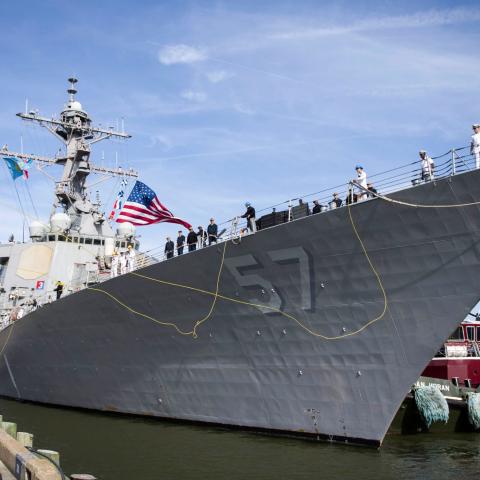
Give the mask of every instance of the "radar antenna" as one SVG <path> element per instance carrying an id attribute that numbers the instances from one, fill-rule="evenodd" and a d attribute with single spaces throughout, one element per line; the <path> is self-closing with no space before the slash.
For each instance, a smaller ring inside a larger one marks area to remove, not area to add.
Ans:
<path id="1" fill-rule="evenodd" d="M 32 110 L 16 114 L 23 120 L 36 123 L 45 128 L 66 146 L 66 155 L 53 158 L 43 157 L 10 151 L 5 146 L 1 151 L 1 155 L 25 159 L 31 159 L 38 163 L 62 165 L 63 171 L 61 180 L 56 182 L 55 192 L 57 199 L 54 206 L 62 206 L 65 212 L 72 217 L 88 214 L 96 214 L 98 207 L 88 200 L 86 179 L 90 173 L 98 173 L 109 176 L 138 177 L 137 172 L 120 168 L 106 168 L 94 165 L 90 160 L 91 145 L 108 138 L 129 139 L 130 135 L 124 132 L 93 126 L 90 117 L 76 97 L 77 91 L 76 85 L 78 80 L 73 76 L 67 79 L 70 85 L 67 90 L 68 100 L 58 118 L 48 118 L 41 115 L 36 110 Z"/>

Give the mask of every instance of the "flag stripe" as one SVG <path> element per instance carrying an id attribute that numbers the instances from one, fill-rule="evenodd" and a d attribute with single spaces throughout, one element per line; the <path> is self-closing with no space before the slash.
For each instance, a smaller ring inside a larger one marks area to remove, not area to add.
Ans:
<path id="1" fill-rule="evenodd" d="M 123 223 L 127 222 L 132 224 L 135 225 L 147 225 L 155 223 L 154 221 L 147 221 L 137 220 L 133 220 L 130 218 L 125 218 L 121 216 L 119 216 L 116 221 L 118 223 Z"/>
<path id="2" fill-rule="evenodd" d="M 134 186 L 127 200 L 121 210 L 116 221 L 120 223 L 129 222 L 135 225 L 146 225 L 156 223 L 173 223 L 180 224 L 190 229 L 191 224 L 173 215 L 158 199 L 154 191 L 142 182 L 137 181 Z"/>
<path id="3" fill-rule="evenodd" d="M 124 211 L 119 214 L 119 218 L 122 217 L 130 217 L 134 219 L 149 221 L 153 222 L 157 221 L 156 217 L 152 216 L 142 215 L 135 213 L 133 213 L 128 211 Z"/>
<path id="4" fill-rule="evenodd" d="M 131 210 L 140 214 L 141 213 L 151 216 L 153 218 L 155 218 L 159 215 L 157 215 L 151 210 L 147 209 L 140 205 L 136 204 L 132 204 L 128 202 L 124 205 L 124 210 L 128 210 L 129 211 Z"/>

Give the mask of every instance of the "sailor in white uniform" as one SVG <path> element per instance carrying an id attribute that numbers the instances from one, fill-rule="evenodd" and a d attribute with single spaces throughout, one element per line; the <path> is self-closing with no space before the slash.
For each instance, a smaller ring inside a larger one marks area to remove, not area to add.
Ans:
<path id="1" fill-rule="evenodd" d="M 135 267 L 135 259 L 136 253 L 132 246 L 133 245 L 128 245 L 128 250 L 126 254 L 127 258 L 127 264 L 128 272 L 133 272 Z"/>
<path id="2" fill-rule="evenodd" d="M 120 274 L 123 275 L 127 273 L 127 259 L 126 254 L 125 252 L 121 252 L 119 260 L 120 270 Z"/>
<path id="3" fill-rule="evenodd" d="M 117 276 L 118 274 L 119 259 L 118 254 L 115 250 L 112 255 L 111 262 L 110 277 L 113 278 Z"/>
<path id="4" fill-rule="evenodd" d="M 421 165 L 421 179 L 425 182 L 432 180 L 434 175 L 434 161 L 427 154 L 426 150 L 420 150 L 419 153 Z"/>
<path id="5" fill-rule="evenodd" d="M 475 165 L 477 169 L 480 168 L 480 124 L 473 124 L 472 126 L 474 133 L 472 136 L 471 146 L 470 151 L 471 154 L 475 156 Z"/>
<path id="6" fill-rule="evenodd" d="M 355 169 L 357 173 L 357 179 L 353 180 L 353 182 L 359 186 L 357 196 L 357 202 L 364 201 L 367 197 L 367 192 L 366 194 L 367 186 L 367 175 L 363 168 L 364 167 L 360 165 L 356 165 Z"/>

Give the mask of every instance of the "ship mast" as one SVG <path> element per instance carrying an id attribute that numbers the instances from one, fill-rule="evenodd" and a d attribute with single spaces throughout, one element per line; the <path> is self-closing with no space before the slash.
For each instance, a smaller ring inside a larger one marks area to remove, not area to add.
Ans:
<path id="1" fill-rule="evenodd" d="M 66 155 L 50 158 L 9 151 L 5 148 L 1 150 L 1 155 L 25 159 L 30 159 L 39 163 L 63 166 L 63 172 L 60 180 L 55 182 L 55 197 L 54 210 L 58 207 L 62 207 L 80 231 L 82 223 L 85 228 L 87 224 L 80 217 L 88 215 L 94 217 L 94 224 L 104 223 L 98 210 L 99 204 L 90 202 L 87 195 L 86 179 L 91 172 L 110 176 L 131 177 L 139 177 L 136 171 L 119 168 L 105 168 L 93 165 L 90 160 L 91 145 L 109 138 L 127 139 L 132 137 L 123 131 L 116 131 L 112 128 L 108 129 L 92 126 L 91 119 L 75 96 L 77 93 L 76 84 L 78 80 L 72 77 L 67 80 L 71 84 L 67 91 L 69 96 L 64 108 L 59 118 L 49 118 L 39 115 L 37 111 L 26 111 L 16 115 L 26 121 L 34 122 L 45 128 L 64 144 L 66 148 Z"/>

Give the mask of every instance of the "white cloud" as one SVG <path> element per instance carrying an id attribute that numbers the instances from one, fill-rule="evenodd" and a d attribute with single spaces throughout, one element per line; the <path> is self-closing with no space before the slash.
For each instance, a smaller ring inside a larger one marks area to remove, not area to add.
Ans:
<path id="1" fill-rule="evenodd" d="M 434 27 L 476 21 L 480 20 L 480 10 L 475 10 L 463 8 L 456 9 L 432 10 L 404 15 L 380 17 L 374 17 L 344 26 L 327 26 L 315 28 L 297 28 L 293 30 L 272 34 L 269 38 L 282 39 L 311 38 L 346 34 L 365 31 L 376 30 L 403 29 Z"/>
<path id="2" fill-rule="evenodd" d="M 149 147 L 155 147 L 159 146 L 164 150 L 169 150 L 174 147 L 174 145 L 170 138 L 167 136 L 162 134 L 159 134 L 155 135 L 151 135 L 150 138 L 150 142 Z"/>
<path id="3" fill-rule="evenodd" d="M 159 62 L 165 65 L 180 64 L 188 64 L 203 61 L 207 59 L 206 51 L 203 49 L 183 44 L 179 44 L 175 45 L 167 45 L 161 48 L 158 53 Z"/>
<path id="4" fill-rule="evenodd" d="M 243 104 L 239 103 L 235 103 L 233 106 L 233 109 L 238 112 L 244 114 L 249 115 L 253 115 L 257 112 L 251 108 Z"/>
<path id="5" fill-rule="evenodd" d="M 123 102 L 124 106 L 122 112 L 130 118 L 154 116 L 160 115 L 164 116 L 189 114 L 209 109 L 212 107 L 198 101 L 197 103 L 189 102 L 188 103 L 181 99 L 177 92 L 169 94 L 158 95 L 154 93 L 134 92 L 125 99 L 119 98 L 118 102 Z"/>
<path id="6" fill-rule="evenodd" d="M 206 73 L 206 76 L 211 83 L 219 83 L 227 79 L 232 77 L 234 74 L 228 72 L 224 70 L 217 70 Z"/>
<path id="7" fill-rule="evenodd" d="M 207 99 L 207 95 L 203 92 L 198 91 L 186 90 L 181 93 L 181 97 L 187 100 L 200 103 L 205 101 Z"/>

